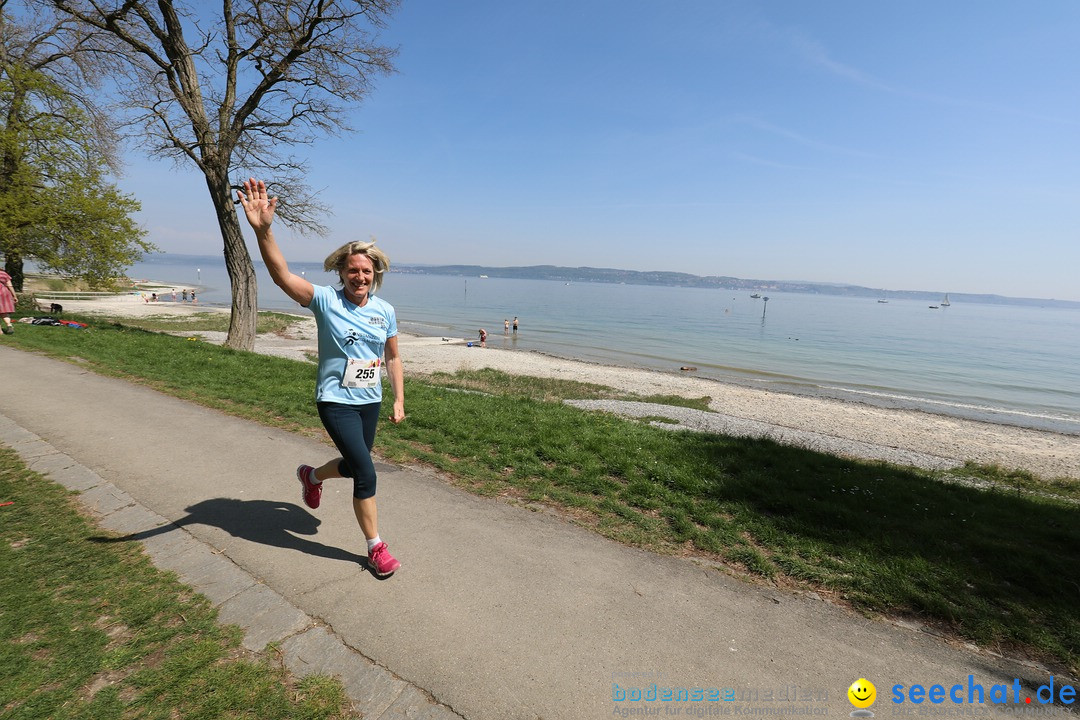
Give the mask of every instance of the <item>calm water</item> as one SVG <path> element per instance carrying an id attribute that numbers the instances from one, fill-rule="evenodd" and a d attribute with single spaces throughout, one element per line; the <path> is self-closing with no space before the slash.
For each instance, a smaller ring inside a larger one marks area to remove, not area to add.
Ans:
<path id="1" fill-rule="evenodd" d="M 954 303 L 932 311 L 926 302 L 893 300 L 885 305 L 870 299 L 770 292 L 768 305 L 742 291 L 465 277 L 388 274 L 381 295 L 396 307 L 401 329 L 419 334 L 476 339 L 479 327 L 487 329 L 489 346 L 534 351 L 597 362 L 678 372 L 680 366 L 697 366 L 697 375 L 791 392 L 841 397 L 889 407 L 915 408 L 943 414 L 1080 434 L 1080 310 Z M 221 259 L 164 254 L 133 266 L 131 276 L 201 288 L 200 303 L 229 305 L 229 282 Z M 306 313 L 275 288 L 261 265 L 257 265 L 260 308 Z M 334 278 L 315 263 L 290 265 L 314 282 L 329 284 Z M 503 319 L 520 318 L 519 336 L 503 337 Z"/>

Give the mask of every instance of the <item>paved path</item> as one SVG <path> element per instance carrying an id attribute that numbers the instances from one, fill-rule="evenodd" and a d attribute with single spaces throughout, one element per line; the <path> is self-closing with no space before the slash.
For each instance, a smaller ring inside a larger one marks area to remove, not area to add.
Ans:
<path id="1" fill-rule="evenodd" d="M 708 567 L 620 546 L 549 514 L 459 492 L 425 471 L 380 464 L 380 530 L 404 568 L 388 580 L 378 580 L 362 568 L 363 543 L 352 515 L 348 483 L 328 484 L 321 509 L 309 511 L 301 505 L 293 468 L 301 462 L 320 463 L 332 450 L 323 443 L 232 417 L 64 363 L 0 346 L 4 392 L 0 404 L 0 441 L 17 449 L 36 470 L 79 490 L 105 527 L 143 541 L 158 565 L 175 570 L 222 609 L 222 620 L 243 625 L 250 648 L 280 641 L 292 671 L 341 673 L 354 702 L 367 718 L 468 718 L 472 720 L 594 718 L 654 707 L 666 715 L 786 713 L 850 714 L 846 688 L 862 676 L 878 685 L 877 716 L 894 714 L 888 691 L 895 683 L 966 684 L 969 673 L 986 688 L 1019 677 L 1032 689 L 1049 678 L 1042 670 L 950 646 L 929 634 L 868 620 L 815 599 L 747 585 Z M 647 703 L 615 699 L 656 682 L 659 688 L 731 688 L 735 701 Z M 971 705 L 923 707 L 931 717 Z"/>

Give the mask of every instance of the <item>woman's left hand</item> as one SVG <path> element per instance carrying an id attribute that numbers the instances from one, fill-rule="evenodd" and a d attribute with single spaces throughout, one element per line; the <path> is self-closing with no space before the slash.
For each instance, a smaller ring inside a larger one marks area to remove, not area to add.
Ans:
<path id="1" fill-rule="evenodd" d="M 389 419 L 393 424 L 398 424 L 404 420 L 406 416 L 403 403 L 404 402 L 396 401 L 393 406 L 392 414 Z"/>

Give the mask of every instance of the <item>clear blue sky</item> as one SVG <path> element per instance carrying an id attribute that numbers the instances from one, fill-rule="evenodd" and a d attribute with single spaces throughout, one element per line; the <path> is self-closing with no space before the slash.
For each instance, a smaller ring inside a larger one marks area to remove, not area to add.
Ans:
<path id="1" fill-rule="evenodd" d="M 995 0 L 878 2 L 825 0 L 730 1 L 554 0 L 543 2 L 404 0 L 384 38 L 400 48 L 397 68 L 352 116 L 358 134 L 320 141 L 310 149 L 311 183 L 334 209 L 329 238 L 303 238 L 278 230 L 287 258 L 316 261 L 345 241 L 374 236 L 396 262 L 592 266 L 755 278 L 849 283 L 884 288 L 987 293 L 1080 300 L 1080 1 L 1055 0 L 1026 3 Z M 221 244 L 202 178 L 132 153 L 121 186 L 144 202 L 140 218 L 155 243 L 168 252 L 218 254 Z"/>

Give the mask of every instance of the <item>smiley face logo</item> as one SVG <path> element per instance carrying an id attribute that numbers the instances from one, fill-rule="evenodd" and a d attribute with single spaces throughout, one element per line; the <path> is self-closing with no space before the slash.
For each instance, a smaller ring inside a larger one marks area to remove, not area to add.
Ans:
<path id="1" fill-rule="evenodd" d="M 848 689 L 848 697 L 853 706 L 862 709 L 870 707 L 876 701 L 876 688 L 874 684 L 864 678 L 860 678 L 851 685 Z"/>

